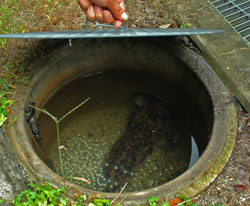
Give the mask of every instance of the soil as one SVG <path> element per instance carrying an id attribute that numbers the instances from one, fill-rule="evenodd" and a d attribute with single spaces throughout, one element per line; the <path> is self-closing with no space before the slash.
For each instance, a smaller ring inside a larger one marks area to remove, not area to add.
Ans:
<path id="1" fill-rule="evenodd" d="M 240 104 L 236 103 L 238 112 L 238 119 L 239 127 L 235 146 L 230 159 L 220 175 L 203 193 L 193 199 L 193 201 L 202 206 L 206 206 L 210 204 L 215 204 L 223 203 L 231 206 L 242 205 L 250 205 L 250 147 L 250 114 L 246 114 Z M 65 0 L 49 1 L 41 0 L 39 5 L 36 1 L 23 0 L 20 4 L 13 1 L 2 0 L 1 3 L 2 9 L 5 5 L 10 10 L 5 22 L 1 19 L 3 23 L 0 28 L 0 32 L 4 31 L 15 32 L 53 31 L 60 30 L 74 30 L 84 28 L 85 20 L 85 16 L 78 6 L 76 1 L 63 1 Z M 12 98 L 15 99 L 15 88 L 21 84 L 25 85 L 29 79 L 33 71 L 27 67 L 35 57 L 41 57 L 58 42 L 54 40 L 7 40 L 5 44 L 0 44 L 0 77 L 8 81 L 9 86 L 11 90 Z M 127 0 L 129 17 L 129 27 L 133 28 L 146 27 L 158 27 L 163 25 L 174 27 L 178 26 L 174 19 L 178 15 L 171 13 L 171 6 L 172 0 Z"/>

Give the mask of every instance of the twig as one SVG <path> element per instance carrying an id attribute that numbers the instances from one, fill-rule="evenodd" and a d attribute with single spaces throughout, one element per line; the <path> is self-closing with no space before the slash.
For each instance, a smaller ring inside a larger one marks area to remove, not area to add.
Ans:
<path id="1" fill-rule="evenodd" d="M 234 199 L 234 196 L 236 195 L 233 195 L 229 203 L 228 202 L 228 206 L 230 206 Z"/>
<path id="2" fill-rule="evenodd" d="M 41 109 L 37 107 L 30 105 L 28 106 L 32 108 L 33 108 L 47 115 L 52 118 L 55 122 L 57 122 L 57 118 L 50 113 L 45 109 Z"/>
<path id="3" fill-rule="evenodd" d="M 65 182 L 65 177 L 64 168 L 62 156 L 61 150 L 59 148 L 61 144 L 60 143 L 60 136 L 59 123 L 60 122 L 56 121 L 56 127 L 57 133 L 58 147 L 59 158 L 62 172 L 62 176 Z"/>
<path id="4" fill-rule="evenodd" d="M 118 202 L 118 204 L 119 204 L 125 200 L 126 198 L 126 196 L 122 198 L 121 201 Z"/>
<path id="5" fill-rule="evenodd" d="M 179 203 L 177 205 L 179 206 L 188 202 L 196 199 L 200 197 L 200 195 L 198 195 L 198 196 L 187 200 Z"/>
<path id="6" fill-rule="evenodd" d="M 111 206 L 112 204 L 121 194 L 127 185 L 128 183 L 127 181 L 124 186 L 123 186 L 121 190 L 115 198 L 111 201 Z"/>
<path id="7" fill-rule="evenodd" d="M 64 115 L 63 114 L 63 118 L 62 116 L 58 121 L 58 123 L 65 118 L 70 114 L 80 107 L 81 106 L 87 102 L 90 98 L 89 97 L 77 106 L 68 112 Z"/>
<path id="8" fill-rule="evenodd" d="M 87 99 L 82 102 L 77 106 L 68 112 L 59 119 L 56 119 L 58 118 L 54 116 L 46 110 L 45 109 L 41 109 L 37 107 L 30 105 L 29 106 L 47 115 L 53 119 L 54 122 L 55 120 L 56 126 L 57 135 L 58 149 L 59 157 L 61 169 L 62 171 L 62 176 L 65 182 L 65 175 L 63 163 L 61 150 L 59 149 L 61 145 L 60 142 L 60 134 L 59 125 L 60 121 L 67 117 L 67 116 L 73 112 L 89 100 L 90 98 L 88 97 Z"/>
<path id="9" fill-rule="evenodd" d="M 86 183 L 91 184 L 90 181 L 84 178 L 80 177 L 70 177 L 70 178 L 81 181 L 86 182 Z"/>

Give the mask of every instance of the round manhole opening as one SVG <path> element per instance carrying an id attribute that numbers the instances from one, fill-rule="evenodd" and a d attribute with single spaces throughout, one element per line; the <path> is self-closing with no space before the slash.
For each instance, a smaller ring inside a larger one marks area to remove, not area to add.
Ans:
<path id="1" fill-rule="evenodd" d="M 164 184 L 178 176 L 192 166 L 190 161 L 198 160 L 199 154 L 202 154 L 209 140 L 213 116 L 210 96 L 206 94 L 208 104 L 206 110 L 210 111 L 205 119 L 198 111 L 200 110 L 185 91 L 185 87 L 167 84 L 168 81 L 149 73 L 136 72 L 132 70 L 122 71 L 117 68 L 115 70 L 78 78 L 58 91 L 49 101 L 44 108 L 49 112 L 58 117 L 62 117 L 66 112 L 80 104 L 82 100 L 90 97 L 89 101 L 66 118 L 60 124 L 60 141 L 66 179 L 70 181 L 75 177 L 85 177 L 91 184 L 75 180 L 73 182 L 87 188 L 103 192 L 119 192 L 127 181 L 126 192 L 137 192 Z M 37 123 L 41 137 L 40 144 L 32 143 L 37 153 L 50 168 L 58 174 L 62 175 L 59 157 L 56 126 L 48 115 L 44 114 L 39 116 Z M 191 151 L 192 135 L 195 139 L 193 147 L 195 151 Z M 143 68 L 146 72 L 152 70 L 149 68 Z M 196 149 L 198 144 L 199 151 Z"/>
<path id="2" fill-rule="evenodd" d="M 43 108 L 55 117 L 59 119 L 86 99 L 90 98 L 87 102 L 59 122 L 60 140 L 59 146 L 56 124 L 50 116 L 36 110 L 33 118 L 40 134 L 39 138 L 33 136 L 27 121 L 19 122 L 10 131 L 14 137 L 18 129 L 20 137 L 17 141 L 23 142 L 17 151 L 32 175 L 39 179 L 46 179 L 58 185 L 64 185 L 64 180 L 60 177 L 65 176 L 69 193 L 82 192 L 86 194 L 102 192 L 106 198 L 114 198 L 126 183 L 126 187 L 120 198 L 126 197 L 123 204 L 132 205 L 142 203 L 150 196 L 154 195 L 170 197 L 181 193 L 190 196 L 201 192 L 220 172 L 230 156 L 234 141 L 236 130 L 235 110 L 227 91 L 216 75 L 202 57 L 176 42 L 166 41 L 162 44 L 162 39 L 148 41 L 143 39 L 118 39 L 114 40 L 86 40 L 76 41 L 73 47 L 65 46 L 59 50 L 59 57 L 50 61 L 49 65 L 43 64 L 35 76 L 30 89 L 27 93 L 27 98 L 23 105 L 18 106 L 23 110 L 19 114 L 21 119 L 25 120 L 25 110 L 30 102 L 34 102 L 36 107 Z M 61 154 L 61 161 L 58 154 L 59 149 Z M 88 181 L 79 181 L 82 177 Z"/>

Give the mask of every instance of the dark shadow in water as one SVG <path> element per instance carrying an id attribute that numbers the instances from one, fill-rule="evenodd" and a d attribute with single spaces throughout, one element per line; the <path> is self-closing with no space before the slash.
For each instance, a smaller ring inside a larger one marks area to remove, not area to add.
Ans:
<path id="1" fill-rule="evenodd" d="M 105 177 L 114 183 L 119 182 L 111 188 L 109 187 L 104 190 L 107 192 L 111 192 L 118 191 L 126 182 L 139 165 L 143 164 L 146 157 L 152 153 L 154 146 L 161 138 L 165 138 L 167 143 L 167 148 L 164 148 L 166 153 L 169 148 L 173 148 L 184 144 L 184 148 L 188 149 L 182 153 L 186 153 L 187 158 L 186 159 L 188 162 L 190 151 L 190 135 L 183 131 L 183 124 L 175 124 L 178 122 L 178 117 L 177 112 L 170 108 L 155 96 L 147 94 L 135 94 L 134 100 L 138 107 L 131 115 L 129 119 L 124 133 L 114 145 L 111 150 L 103 165 Z M 188 168 L 182 168 L 176 171 L 176 176 L 178 176 Z"/>

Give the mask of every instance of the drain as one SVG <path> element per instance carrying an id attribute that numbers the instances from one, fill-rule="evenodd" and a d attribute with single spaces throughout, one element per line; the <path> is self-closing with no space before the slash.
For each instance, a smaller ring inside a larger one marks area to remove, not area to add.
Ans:
<path id="1" fill-rule="evenodd" d="M 55 116 L 60 117 L 88 97 L 92 98 L 84 105 L 61 122 L 60 128 L 62 132 L 62 144 L 67 150 L 63 151 L 68 178 L 66 182 L 68 194 L 81 193 L 92 194 L 102 190 L 105 197 L 112 199 L 117 196 L 116 192 L 128 181 L 127 191 L 119 196 L 122 200 L 125 196 L 124 205 L 134 205 L 144 203 L 151 195 L 171 197 L 181 193 L 188 196 L 194 195 L 202 191 L 220 172 L 226 163 L 231 153 L 236 132 L 236 121 L 235 108 L 225 87 L 207 63 L 197 54 L 174 41 L 156 38 L 152 39 L 80 40 L 76 41 L 73 47 L 65 46 L 58 51 L 57 58 L 51 60 L 49 65 L 45 62 L 37 64 L 40 69 L 30 86 L 30 91 L 26 91 L 25 101 L 14 108 L 19 119 L 8 132 L 12 139 L 18 155 L 25 164 L 31 176 L 39 180 L 48 180 L 57 185 L 64 185 L 63 181 L 58 170 L 58 160 L 56 152 L 59 147 L 55 145 L 56 135 L 54 124 L 49 118 L 36 112 L 34 119 L 40 131 L 43 149 L 34 143 L 30 128 L 25 119 L 24 109 L 28 102 L 33 101 L 40 108 L 45 108 Z M 201 158 L 188 170 L 191 153 L 191 135 L 194 136 Z M 86 178 L 90 178 L 93 185 L 84 185 L 71 180 L 72 176 L 80 176 Z M 87 159 L 96 160 L 96 164 L 84 165 Z M 133 181 L 142 182 L 141 186 L 137 184 L 133 185 Z M 150 167 L 149 173 L 145 172 Z"/>
<path id="2" fill-rule="evenodd" d="M 250 1 L 248 0 L 210 0 L 211 4 L 215 7 L 220 14 L 229 24 L 237 33 L 248 46 L 249 48 L 250 46 Z"/>

